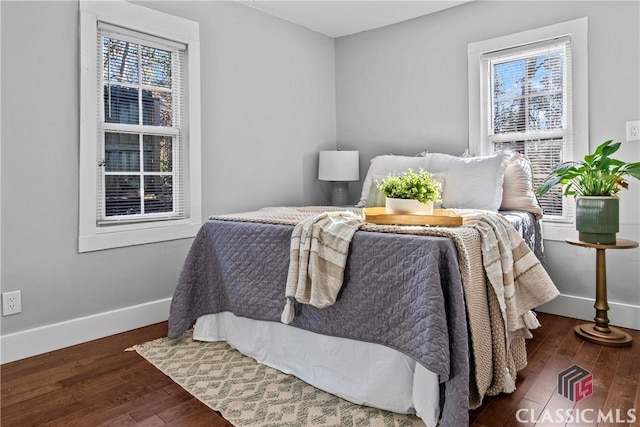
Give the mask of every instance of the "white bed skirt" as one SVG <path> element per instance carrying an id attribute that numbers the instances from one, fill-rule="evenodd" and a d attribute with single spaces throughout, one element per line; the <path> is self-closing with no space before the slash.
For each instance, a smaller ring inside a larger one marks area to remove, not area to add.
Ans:
<path id="1" fill-rule="evenodd" d="M 194 328 L 194 339 L 204 341 L 225 341 L 242 353 L 255 359 L 261 363 L 297 377 L 316 387 L 355 403 L 406 414 L 416 413 L 430 427 L 435 427 L 440 414 L 439 403 L 439 383 L 438 376 L 402 353 L 382 345 L 317 334 L 276 322 L 258 321 L 236 316 L 227 312 L 199 317 Z"/>

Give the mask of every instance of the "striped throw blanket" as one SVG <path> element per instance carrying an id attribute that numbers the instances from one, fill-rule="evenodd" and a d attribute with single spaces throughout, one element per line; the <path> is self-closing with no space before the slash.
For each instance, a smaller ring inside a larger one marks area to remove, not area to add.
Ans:
<path id="1" fill-rule="evenodd" d="M 292 298 L 301 303 L 308 304 L 318 308 L 322 308 L 332 305 L 336 300 L 343 283 L 344 274 L 350 243 L 355 233 L 363 224 L 362 218 L 350 211 L 340 211 L 338 212 L 326 212 L 306 219 L 295 226 L 292 234 L 290 252 L 290 261 L 286 286 L 286 294 L 287 302 L 281 318 L 282 323 L 288 324 L 292 322 L 295 316 Z"/>
<path id="2" fill-rule="evenodd" d="M 497 297 L 505 326 L 505 337 L 507 350 L 513 338 L 531 338 L 530 329 L 534 329 L 540 326 L 530 307 L 536 307 L 541 299 L 548 301 L 556 297 L 559 293 L 544 268 L 519 234 L 506 219 L 499 215 L 491 215 L 471 212 L 462 214 L 464 221 L 464 225 L 475 228 L 481 234 L 483 263 L 487 277 Z"/>

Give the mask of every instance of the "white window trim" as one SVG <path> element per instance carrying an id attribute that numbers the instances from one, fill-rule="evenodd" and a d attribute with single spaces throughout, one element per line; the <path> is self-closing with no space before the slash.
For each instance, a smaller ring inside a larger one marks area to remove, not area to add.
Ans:
<path id="1" fill-rule="evenodd" d="M 573 121 L 571 125 L 572 131 L 573 159 L 580 159 L 587 154 L 589 149 L 588 142 L 588 18 L 585 17 L 569 21 L 469 44 L 468 49 L 469 126 L 469 149 L 471 153 L 482 154 L 482 141 L 486 125 L 482 120 L 484 106 L 481 101 L 481 92 L 486 89 L 486 82 L 483 78 L 482 62 L 481 57 L 483 53 L 519 46 L 559 37 L 571 36 L 572 62 L 572 95 Z M 546 219 L 542 220 L 544 238 L 548 240 L 563 240 L 567 238 L 577 238 L 577 233 L 575 229 L 575 219 L 571 217 L 571 222 L 559 222 Z"/>
<path id="2" fill-rule="evenodd" d="M 199 23 L 123 1 L 118 0 L 107 2 L 80 1 L 80 103 L 79 228 L 78 251 L 85 252 L 193 237 L 201 226 L 201 162 L 200 60 Z M 188 177 L 186 182 L 187 214 L 186 219 L 98 226 L 96 222 L 97 185 L 96 162 L 98 116 L 97 109 L 98 103 L 96 87 L 97 69 L 96 61 L 97 53 L 96 39 L 98 21 L 142 32 L 186 44 L 188 52 L 188 60 L 187 141 L 185 148 Z"/>

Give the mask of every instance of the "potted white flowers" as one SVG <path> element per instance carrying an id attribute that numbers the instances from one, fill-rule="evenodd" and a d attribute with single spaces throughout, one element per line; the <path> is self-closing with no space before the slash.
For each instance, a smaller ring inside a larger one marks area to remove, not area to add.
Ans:
<path id="1" fill-rule="evenodd" d="M 440 183 L 434 178 L 432 174 L 421 169 L 419 172 L 415 172 L 411 169 L 401 174 L 391 174 L 382 181 L 377 183 L 379 189 L 386 197 L 385 207 L 388 214 L 406 214 L 429 215 L 433 214 L 433 203 L 439 199 L 442 189 Z"/>

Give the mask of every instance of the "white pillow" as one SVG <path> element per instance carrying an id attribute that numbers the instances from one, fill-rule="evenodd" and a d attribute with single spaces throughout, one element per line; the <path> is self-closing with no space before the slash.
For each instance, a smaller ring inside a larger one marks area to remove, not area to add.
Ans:
<path id="1" fill-rule="evenodd" d="M 539 204 L 533 189 L 532 178 L 532 168 L 529 160 L 525 155 L 515 152 L 508 160 L 504 176 L 502 203 L 499 209 L 508 210 L 517 210 L 526 211 L 532 213 L 539 219 L 543 217 L 543 211 Z"/>
<path id="2" fill-rule="evenodd" d="M 401 173 L 406 171 L 410 168 L 417 172 L 421 169 L 426 169 L 425 164 L 426 157 L 416 157 L 387 155 L 382 155 L 373 158 L 362 187 L 362 191 L 360 200 L 357 205 L 359 207 L 365 207 L 373 180 L 373 175 L 386 177 L 389 173 Z"/>
<path id="3" fill-rule="evenodd" d="M 380 190 L 377 186 L 377 183 L 385 179 L 388 175 L 381 175 L 373 174 L 371 182 L 370 190 L 367 196 L 365 207 L 385 207 L 386 198 L 384 194 Z"/>
<path id="4" fill-rule="evenodd" d="M 432 173 L 446 172 L 446 184 L 443 189 L 442 200 L 442 208 L 482 209 L 496 211 L 500 208 L 502 201 L 504 172 L 506 167 L 506 161 L 511 154 L 501 152 L 490 156 L 480 157 L 470 157 L 464 158 L 438 153 L 432 153 L 424 159 L 428 160 L 425 168 Z"/>

